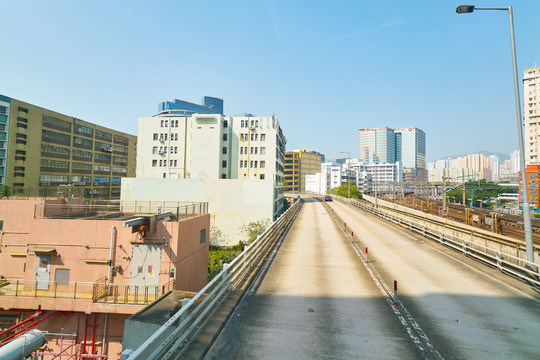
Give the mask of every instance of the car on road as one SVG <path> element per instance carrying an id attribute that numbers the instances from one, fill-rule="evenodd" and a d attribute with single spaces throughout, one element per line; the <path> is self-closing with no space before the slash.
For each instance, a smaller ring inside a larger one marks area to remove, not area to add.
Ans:
<path id="1" fill-rule="evenodd" d="M 326 195 L 324 200 L 327 201 L 332 201 L 332 197 L 330 195 Z"/>

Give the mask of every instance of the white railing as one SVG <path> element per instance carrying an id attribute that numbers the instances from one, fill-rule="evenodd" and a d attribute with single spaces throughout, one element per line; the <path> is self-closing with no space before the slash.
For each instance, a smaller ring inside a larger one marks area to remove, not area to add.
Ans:
<path id="1" fill-rule="evenodd" d="M 540 287 L 540 274 L 538 264 L 525 260 L 525 254 L 522 250 L 522 245 L 519 241 L 507 239 L 503 236 L 455 222 L 442 217 L 422 213 L 413 209 L 404 210 L 402 206 L 381 200 L 377 200 L 378 208 L 373 205 L 374 201 L 372 197 L 363 195 L 365 199 L 373 203 L 368 203 L 336 196 L 333 197 L 392 222 L 456 250 L 466 255 L 494 266 L 502 272 L 507 273 L 534 284 Z M 539 252 L 536 246 L 534 251 Z"/>
<path id="2" fill-rule="evenodd" d="M 250 245 L 229 264 L 224 264 L 224 268 L 219 274 L 188 302 L 182 305 L 181 309 L 175 314 L 137 349 L 123 349 L 122 358 L 131 360 L 140 359 L 158 359 L 162 360 L 180 357 L 188 348 L 190 343 L 195 339 L 204 326 L 232 291 L 244 291 L 258 269 L 261 262 L 275 243 L 293 222 L 301 207 L 301 200 L 297 200 L 290 208 Z"/>

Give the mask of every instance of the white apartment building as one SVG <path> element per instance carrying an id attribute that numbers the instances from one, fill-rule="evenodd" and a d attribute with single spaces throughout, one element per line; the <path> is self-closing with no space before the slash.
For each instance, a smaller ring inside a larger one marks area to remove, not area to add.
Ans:
<path id="1" fill-rule="evenodd" d="M 524 119 L 525 123 L 524 141 L 525 147 L 525 160 L 527 164 L 540 164 L 539 154 L 540 156 L 540 107 L 540 67 L 534 67 L 524 71 L 523 78 Z"/>
<path id="2" fill-rule="evenodd" d="M 238 229 L 250 222 L 264 219 L 275 220 L 283 208 L 284 157 L 286 141 L 276 116 L 264 117 L 247 116 L 225 117 L 219 114 L 186 114 L 182 112 L 164 111 L 153 117 L 142 117 L 138 119 L 138 149 L 136 178 L 122 185 L 122 200 L 199 201 L 208 201 L 213 224 L 219 227 L 219 232 L 225 234 L 227 244 L 234 244 L 238 239 Z M 167 181 L 167 192 L 157 191 L 161 183 L 137 180 L 164 179 L 179 179 L 175 182 Z M 229 199 L 237 199 L 233 207 Z"/>

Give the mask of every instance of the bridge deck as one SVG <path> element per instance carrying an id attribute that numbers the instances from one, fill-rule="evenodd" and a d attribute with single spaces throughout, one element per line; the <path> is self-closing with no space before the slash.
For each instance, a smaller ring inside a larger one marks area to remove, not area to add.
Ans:
<path id="1" fill-rule="evenodd" d="M 351 243 L 337 226 L 321 203 L 308 199 L 290 232 L 262 275 L 241 303 L 207 355 L 207 359 L 315 359 L 373 358 L 378 359 L 451 358 L 482 359 L 527 359 L 540 358 L 540 301 L 532 288 L 464 257 L 346 205 L 335 201 L 331 204 L 335 211 L 347 224 L 348 231 L 354 231 L 357 243 Z M 398 280 L 400 305 L 393 309 L 384 293 L 385 285 L 390 284 Z M 369 263 L 366 267 L 358 255 L 367 246 L 369 250 Z"/>

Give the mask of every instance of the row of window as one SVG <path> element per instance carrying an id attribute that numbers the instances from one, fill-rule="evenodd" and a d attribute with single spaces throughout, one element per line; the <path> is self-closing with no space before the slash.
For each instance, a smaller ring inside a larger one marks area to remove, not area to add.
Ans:
<path id="1" fill-rule="evenodd" d="M 53 117 L 49 115 L 44 114 L 42 117 L 42 122 L 43 126 L 60 130 L 67 132 L 71 132 L 71 122 Z M 130 140 L 126 137 L 121 135 L 114 135 L 114 136 L 110 133 L 100 130 L 95 129 L 95 135 L 96 139 L 100 139 L 106 141 L 124 145 L 128 145 Z M 83 125 L 78 124 L 74 124 L 73 133 L 78 134 L 89 137 L 94 137 L 94 129 Z"/>
<path id="2" fill-rule="evenodd" d="M 265 168 L 265 161 L 260 161 L 260 162 L 256 160 L 249 161 L 249 167 L 252 168 Z M 246 160 L 240 160 L 240 168 L 247 168 L 248 166 L 248 161 Z"/>
<path id="3" fill-rule="evenodd" d="M 156 146 L 154 146 L 152 150 L 152 153 L 155 154 L 166 154 L 167 152 L 168 147 L 166 146 L 160 146 L 159 148 Z M 176 154 L 178 150 L 178 147 L 176 146 L 170 146 L 170 153 L 172 154 Z"/>
<path id="4" fill-rule="evenodd" d="M 70 163 L 66 161 L 62 161 L 45 159 L 40 159 L 40 165 L 42 168 L 57 169 L 61 170 L 68 171 Z M 74 162 L 71 165 L 72 170 L 92 171 L 92 164 L 88 163 L 82 163 Z M 94 172 L 111 172 L 111 166 L 103 165 L 93 165 Z M 113 173 L 120 173 L 127 176 L 127 168 L 117 167 L 113 166 L 112 169 Z"/>
<path id="5" fill-rule="evenodd" d="M 261 148 L 255 147 L 251 147 L 249 148 L 250 152 L 249 153 L 255 155 L 259 153 L 263 156 L 266 152 L 266 148 L 264 147 L 259 147 Z M 240 154 L 248 154 L 248 147 L 240 147 Z"/>
<path id="6" fill-rule="evenodd" d="M 241 120 L 241 126 L 242 128 L 251 126 L 252 127 L 258 127 L 259 125 L 259 124 L 258 120 L 251 120 L 251 124 L 249 120 Z"/>
<path id="7" fill-rule="evenodd" d="M 113 163 L 123 164 L 127 164 L 128 160 L 127 158 L 119 156 L 112 156 L 107 154 L 95 153 L 90 152 L 81 150 L 67 148 L 45 144 L 41 144 L 41 149 L 42 155 L 69 158 L 71 152 L 73 154 L 73 158 L 86 159 L 92 162 L 92 158 L 103 161 L 110 161 L 112 157 Z M 24 151 L 24 156 L 26 153 Z"/>
<path id="8" fill-rule="evenodd" d="M 179 120 L 171 120 L 170 123 L 170 127 L 178 127 Z M 169 120 L 161 120 L 161 127 L 169 127 Z"/>
<path id="9" fill-rule="evenodd" d="M 153 133 L 153 140 L 158 141 L 167 141 L 168 137 L 168 134 L 166 133 Z M 171 133 L 170 140 L 173 141 L 177 141 L 178 139 L 178 133 Z"/>
<path id="10" fill-rule="evenodd" d="M 71 184 L 78 185 L 89 185 L 93 183 L 95 185 L 108 185 L 112 182 L 113 185 L 120 185 L 122 177 L 108 177 L 96 176 L 92 178 L 91 176 L 79 176 L 75 175 L 71 177 Z M 43 174 L 39 176 L 39 181 L 41 186 L 46 186 L 51 185 L 47 183 L 68 183 L 69 176 L 64 175 Z"/>
<path id="11" fill-rule="evenodd" d="M 241 141 L 247 141 L 249 140 L 254 141 L 258 141 L 258 135 L 260 135 L 256 133 L 253 133 L 249 134 L 239 134 L 241 135 L 240 138 Z M 266 134 L 259 134 L 261 135 L 260 138 L 261 141 L 265 141 L 266 139 Z"/>
<path id="12" fill-rule="evenodd" d="M 113 145 L 95 141 L 95 145 L 93 140 L 88 139 L 75 136 L 73 138 L 73 146 L 82 148 L 91 149 L 94 143 L 94 150 L 100 150 L 106 152 L 115 152 L 124 154 L 128 154 L 128 148 L 123 146 L 117 145 Z M 71 145 L 71 136 L 64 134 L 46 130 L 42 130 L 42 141 L 60 144 L 65 145 Z"/>
<path id="13" fill-rule="evenodd" d="M 159 167 L 167 167 L 167 161 L 166 159 L 164 160 L 159 160 Z M 177 167 L 177 160 L 169 160 L 169 167 Z M 152 159 L 152 167 L 158 167 L 158 160 L 154 159 L 153 161 Z"/>

